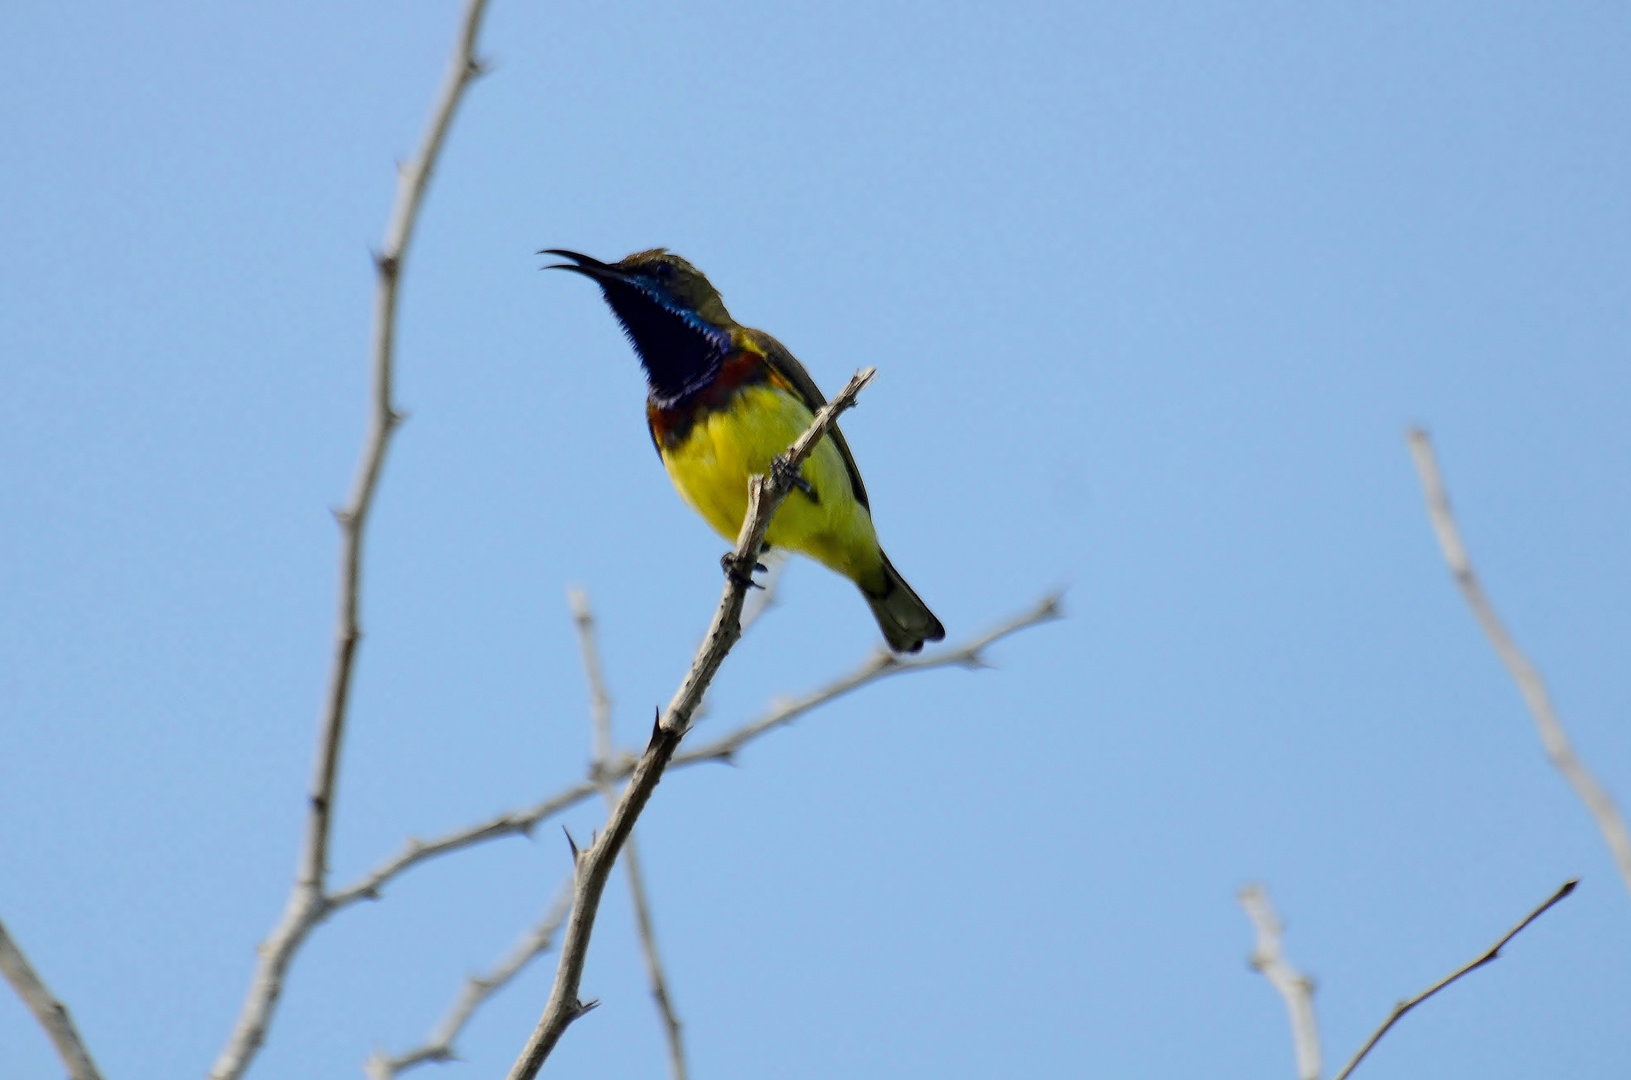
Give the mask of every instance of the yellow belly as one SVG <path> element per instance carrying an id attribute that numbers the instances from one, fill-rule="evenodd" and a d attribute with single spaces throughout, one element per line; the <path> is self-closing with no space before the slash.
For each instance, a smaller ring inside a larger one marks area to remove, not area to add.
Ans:
<path id="1" fill-rule="evenodd" d="M 766 473 L 774 456 L 782 452 L 808 427 L 814 416 L 796 397 L 770 385 L 755 385 L 738 392 L 728 407 L 698 418 L 681 444 L 661 450 L 664 464 L 679 493 L 715 530 L 734 543 L 747 510 L 749 477 Z M 831 439 L 824 438 L 803 466 L 802 475 L 816 489 L 817 502 L 796 488 L 783 503 L 769 529 L 767 543 L 805 554 L 858 583 L 869 583 L 881 574 L 882 557 L 868 510 L 854 499 L 842 457 Z"/>

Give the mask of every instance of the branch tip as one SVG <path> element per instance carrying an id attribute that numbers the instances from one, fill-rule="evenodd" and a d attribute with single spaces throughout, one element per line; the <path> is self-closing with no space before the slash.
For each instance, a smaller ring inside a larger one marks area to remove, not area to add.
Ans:
<path id="1" fill-rule="evenodd" d="M 1441 979 L 1425 990 L 1410 998 L 1398 1002 L 1386 1020 L 1380 1025 L 1343 1069 L 1334 1076 L 1332 1080 L 1345 1080 L 1381 1039 L 1405 1014 L 1464 976 L 1492 962 L 1499 957 L 1501 949 L 1543 914 L 1573 891 L 1579 879 L 1572 879 L 1565 883 L 1545 901 L 1504 934 L 1487 952 Z"/>

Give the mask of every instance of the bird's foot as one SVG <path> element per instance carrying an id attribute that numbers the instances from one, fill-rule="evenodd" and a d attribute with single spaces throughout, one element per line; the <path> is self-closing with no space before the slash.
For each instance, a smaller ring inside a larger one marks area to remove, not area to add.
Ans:
<path id="1" fill-rule="evenodd" d="M 812 484 L 798 471 L 791 468 L 783 456 L 778 455 L 772 462 L 771 469 L 774 481 L 780 486 L 794 488 L 802 492 L 814 502 L 820 502 Z"/>
<path id="2" fill-rule="evenodd" d="M 732 582 L 746 588 L 765 588 L 751 578 L 754 571 L 767 571 L 767 566 L 752 559 L 739 558 L 734 551 L 728 551 L 720 558 L 721 566 L 727 578 Z"/>

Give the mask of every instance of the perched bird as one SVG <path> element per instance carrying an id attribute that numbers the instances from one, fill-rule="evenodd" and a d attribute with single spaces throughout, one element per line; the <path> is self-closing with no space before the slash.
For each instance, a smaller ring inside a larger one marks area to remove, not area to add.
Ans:
<path id="1" fill-rule="evenodd" d="M 656 450 L 679 493 L 718 533 L 735 542 L 747 510 L 749 477 L 767 473 L 773 459 L 805 431 L 826 401 L 811 377 L 789 351 L 768 333 L 738 325 L 704 275 L 684 259 L 663 249 L 639 252 L 611 265 L 568 250 L 541 251 L 573 261 L 552 266 L 594 279 L 637 352 L 648 381 L 647 419 Z M 944 638 L 942 624 L 896 571 L 877 541 L 864 484 L 843 436 L 835 425 L 804 464 L 799 484 L 779 509 L 768 530 L 767 545 L 801 552 L 854 581 L 866 598 L 891 650 L 917 653 L 925 642 Z"/>

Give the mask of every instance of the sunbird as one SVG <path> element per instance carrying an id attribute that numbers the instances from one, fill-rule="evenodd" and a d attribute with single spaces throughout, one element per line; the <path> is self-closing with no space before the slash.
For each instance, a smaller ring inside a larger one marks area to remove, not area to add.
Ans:
<path id="1" fill-rule="evenodd" d="M 735 542 L 747 511 L 750 476 L 768 473 L 772 461 L 806 430 L 826 399 L 804 367 L 771 334 L 737 324 L 706 277 L 685 259 L 660 248 L 636 253 L 610 264 L 568 250 L 548 249 L 539 253 L 573 260 L 548 267 L 573 271 L 594 280 L 636 351 L 648 379 L 647 420 L 655 448 L 680 496 L 726 539 Z M 942 624 L 899 574 L 879 545 L 861 476 L 843 435 L 835 425 L 803 465 L 798 482 L 770 524 L 765 545 L 801 552 L 853 581 L 864 595 L 891 650 L 910 653 L 944 637 Z"/>

